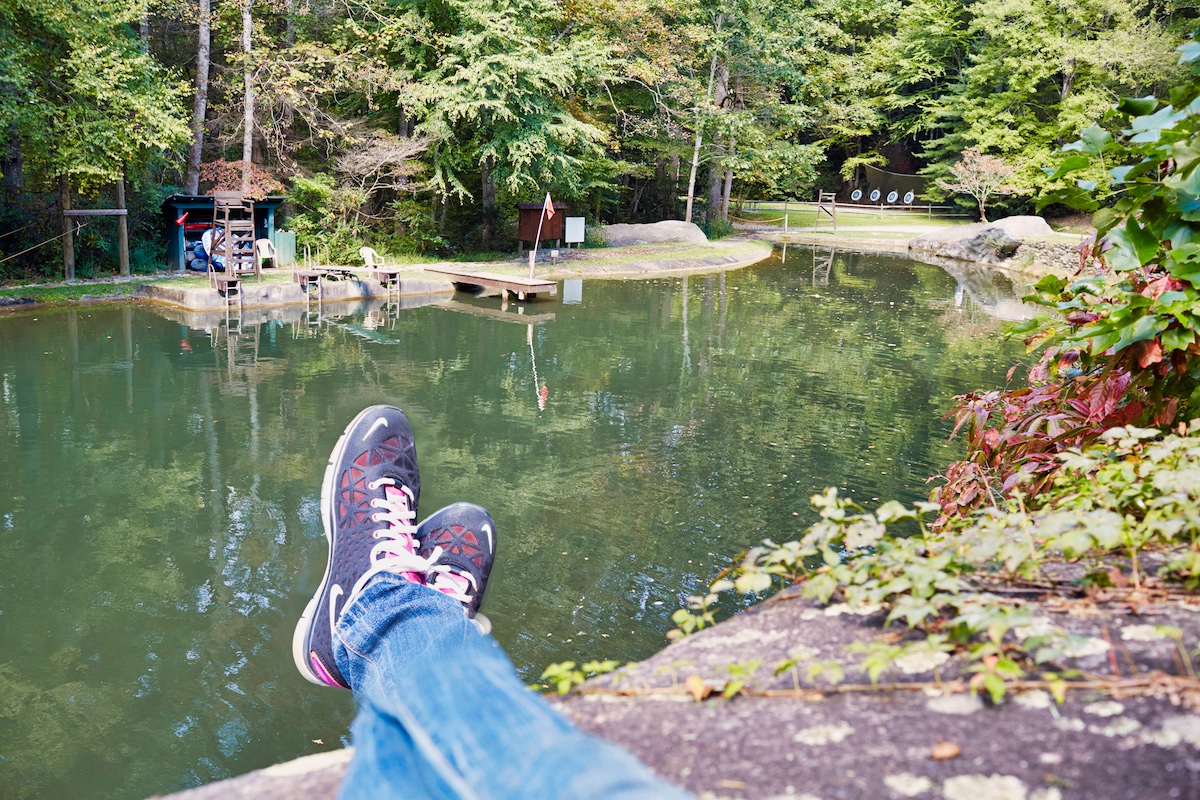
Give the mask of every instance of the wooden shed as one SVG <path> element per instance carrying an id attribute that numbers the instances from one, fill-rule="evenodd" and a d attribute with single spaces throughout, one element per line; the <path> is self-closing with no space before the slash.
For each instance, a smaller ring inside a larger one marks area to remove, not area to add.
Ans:
<path id="1" fill-rule="evenodd" d="M 173 194 L 165 199 L 162 207 L 166 219 L 168 234 L 168 266 L 174 270 L 185 269 L 190 259 L 193 246 L 213 224 L 214 200 L 211 195 L 191 195 Z M 275 245 L 275 216 L 277 208 L 287 199 L 281 195 L 254 201 L 254 238 L 269 238 Z"/>
<path id="2" fill-rule="evenodd" d="M 518 232 L 519 246 L 519 253 L 523 251 L 525 243 L 534 244 L 538 234 L 539 219 L 541 223 L 541 242 L 547 242 L 554 241 L 557 248 L 560 244 L 562 237 L 564 219 L 567 205 L 562 203 L 553 203 L 554 212 L 553 216 L 548 218 L 543 215 L 544 203 L 524 203 L 518 204 L 519 218 Z"/>

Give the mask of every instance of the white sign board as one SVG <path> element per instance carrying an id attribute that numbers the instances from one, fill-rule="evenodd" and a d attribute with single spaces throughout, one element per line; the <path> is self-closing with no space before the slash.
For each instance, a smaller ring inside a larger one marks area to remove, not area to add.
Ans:
<path id="1" fill-rule="evenodd" d="M 565 217 L 564 222 L 564 243 L 583 243 L 585 238 L 584 227 L 585 217 Z"/>

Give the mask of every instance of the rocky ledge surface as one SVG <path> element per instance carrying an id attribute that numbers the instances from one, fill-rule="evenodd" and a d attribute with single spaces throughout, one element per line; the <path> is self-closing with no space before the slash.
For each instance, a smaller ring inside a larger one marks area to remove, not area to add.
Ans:
<path id="1" fill-rule="evenodd" d="M 1178 646 L 1163 631 L 1177 628 L 1185 642 L 1200 637 L 1200 608 L 1191 600 L 1101 594 L 1079 599 L 1048 598 L 1039 602 L 1032 624 L 1013 633 L 1020 639 L 1058 627 L 1077 637 L 1078 646 L 1060 667 L 1079 669 L 1088 679 L 1059 704 L 1036 675 L 1014 683 L 1000 705 L 969 692 L 967 666 L 946 654 L 900 658 L 871 682 L 863 674 L 864 656 L 852 646 L 877 641 L 897 643 L 917 637 L 902 625 L 884 626 L 882 612 L 836 604 L 825 607 L 788 592 L 667 647 L 648 660 L 595 679 L 555 704 L 579 726 L 628 748 L 661 776 L 685 786 L 702 798 L 805 800 L 924 798 L 946 800 L 1066 800 L 1100 798 L 1200 798 L 1200 690 L 1182 662 Z M 291 797 L 333 798 L 350 756 L 343 750 L 291 762 L 172 796 L 185 800 Z M 803 666 L 837 661 L 845 676 L 837 684 Z M 726 700 L 725 691 L 740 674 L 745 686 Z M 779 668 L 791 659 L 799 668 Z"/>
<path id="2" fill-rule="evenodd" d="M 1078 246 L 1082 237 L 1056 233 L 1043 218 L 1035 216 L 1014 216 L 992 222 L 953 227 L 919 235 L 908 242 L 909 255 L 916 260 L 938 264 L 946 260 L 963 261 L 1040 274 L 1052 272 L 1061 273 L 1079 268 Z"/>
<path id="3" fill-rule="evenodd" d="M 708 242 L 707 237 L 701 229 L 693 223 L 676 220 L 666 220 L 653 223 L 635 224 L 615 224 L 603 226 L 602 230 L 604 238 L 611 247 L 617 247 L 665 242 L 679 242 L 703 244 Z"/>

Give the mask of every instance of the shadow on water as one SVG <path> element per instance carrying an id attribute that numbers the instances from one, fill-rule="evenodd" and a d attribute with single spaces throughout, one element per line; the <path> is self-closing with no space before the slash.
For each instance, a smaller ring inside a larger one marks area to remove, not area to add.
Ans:
<path id="1" fill-rule="evenodd" d="M 957 454 L 942 416 L 956 393 L 997 386 L 1020 349 L 998 338 L 1001 322 L 942 270 L 903 258 L 790 248 L 748 270 L 642 281 L 584 281 L 552 301 L 504 306 L 498 297 L 462 298 L 430 305 L 369 303 L 196 315 L 137 305 L 38 310 L 0 317 L 0 642 L 0 777 L 6 797 L 139 797 L 205 782 L 341 744 L 354 709 L 348 693 L 311 688 L 291 666 L 290 633 L 326 564 L 318 490 L 329 449 L 348 420 L 367 403 L 388 402 L 404 407 L 415 427 L 422 474 L 421 517 L 459 499 L 489 506 L 502 540 L 486 606 L 499 639 L 529 681 L 549 662 L 592 658 L 641 659 L 663 646 L 671 612 L 752 543 L 794 536 L 814 519 L 807 498 L 829 485 L 867 504 L 923 497 L 927 478 Z"/>

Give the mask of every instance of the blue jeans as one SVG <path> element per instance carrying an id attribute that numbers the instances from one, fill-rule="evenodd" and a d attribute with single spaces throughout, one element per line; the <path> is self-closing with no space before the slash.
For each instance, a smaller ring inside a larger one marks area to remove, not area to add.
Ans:
<path id="1" fill-rule="evenodd" d="M 430 797 L 435 798 L 688 798 L 688 793 L 655 777 L 646 767 L 617 746 L 579 731 L 523 685 L 506 655 L 493 639 L 480 633 L 453 598 L 394 575 L 377 575 L 337 623 L 334 650 L 338 665 L 351 684 L 359 707 L 351 732 L 356 751 L 342 787 L 342 798 Z"/>

